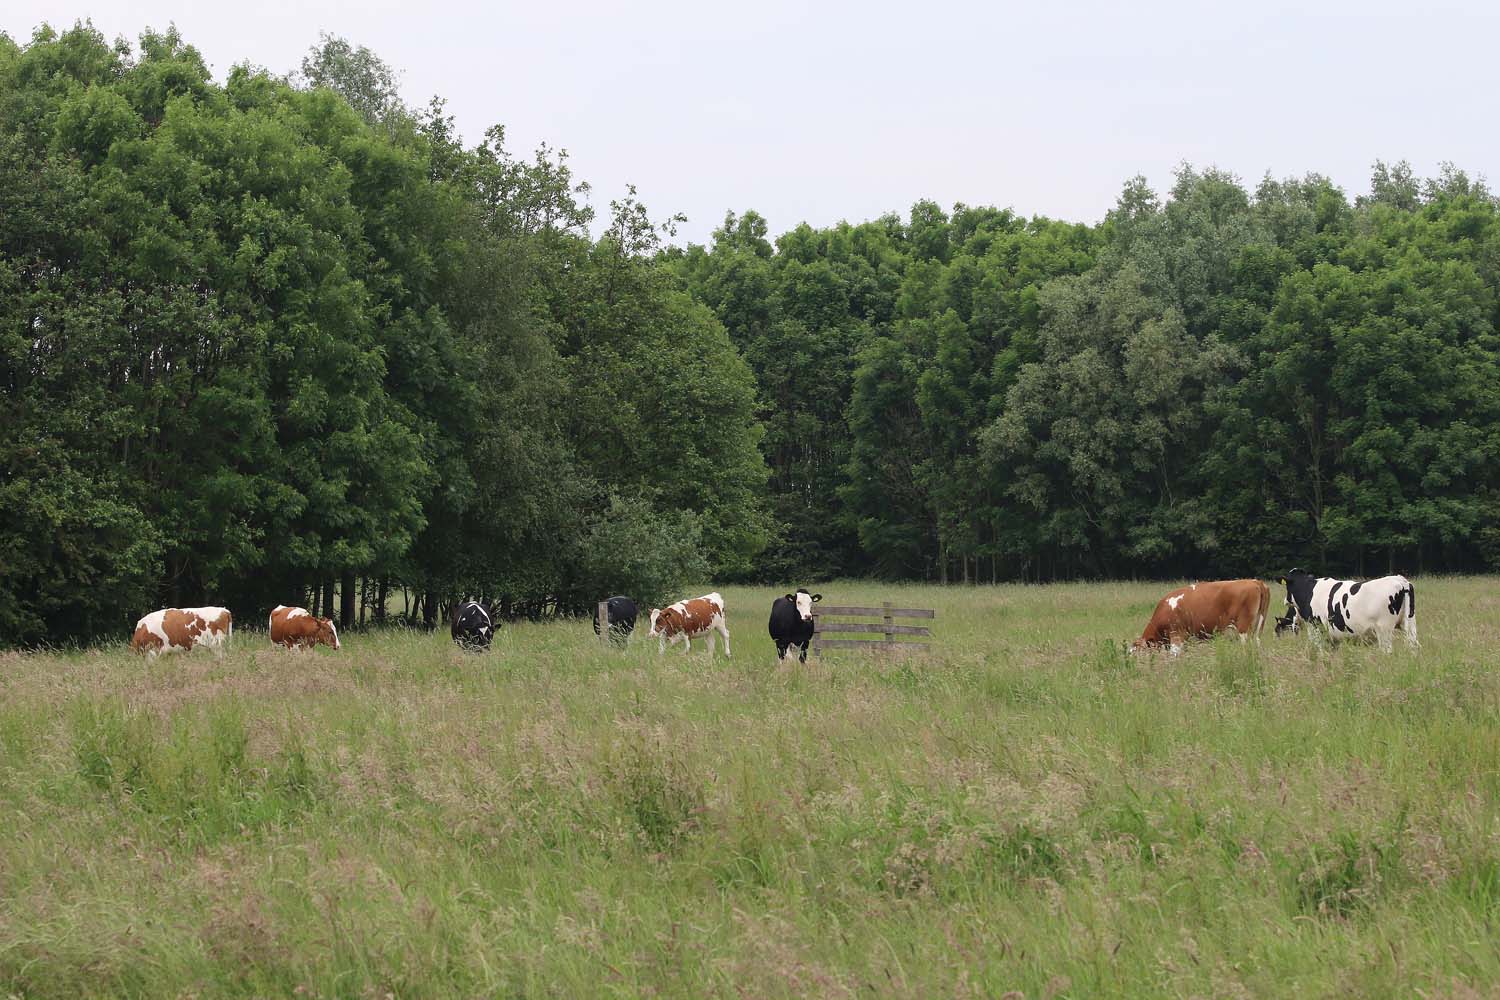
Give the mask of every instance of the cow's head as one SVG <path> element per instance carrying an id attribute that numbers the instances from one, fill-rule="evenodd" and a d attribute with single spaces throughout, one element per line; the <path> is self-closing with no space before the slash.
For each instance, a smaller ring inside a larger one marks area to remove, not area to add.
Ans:
<path id="1" fill-rule="evenodd" d="M 1286 587 L 1286 614 L 1276 619 L 1274 634 L 1280 635 L 1286 632 L 1297 633 L 1300 618 L 1307 617 L 1310 613 L 1310 604 L 1313 588 L 1316 582 L 1316 577 L 1300 568 L 1295 567 L 1277 580 Z"/>
<path id="2" fill-rule="evenodd" d="M 332 620 L 327 618 L 317 618 L 317 629 L 314 635 L 314 644 L 321 643 L 337 650 L 341 648 L 336 627 Z"/>
<path id="3" fill-rule="evenodd" d="M 658 633 L 657 629 L 658 623 L 658 619 L 662 610 L 658 608 L 654 608 L 649 611 L 650 628 L 648 632 L 648 637 L 656 637 Z"/>
<path id="4" fill-rule="evenodd" d="M 784 599 L 795 605 L 799 615 L 803 621 L 812 621 L 812 604 L 822 600 L 821 594 L 810 595 L 806 589 L 800 588 L 795 594 L 786 594 Z"/>

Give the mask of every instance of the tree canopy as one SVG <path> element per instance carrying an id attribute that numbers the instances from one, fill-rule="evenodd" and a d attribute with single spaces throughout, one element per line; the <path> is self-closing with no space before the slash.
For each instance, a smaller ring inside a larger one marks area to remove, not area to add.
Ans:
<path id="1" fill-rule="evenodd" d="M 1273 573 L 1299 561 L 1353 573 L 1500 568 L 1500 204 L 1456 167 L 1423 181 L 1405 164 L 1375 164 L 1368 194 L 1353 198 L 1318 174 L 1245 186 L 1229 174 L 1184 166 L 1164 197 L 1132 178 L 1105 220 L 1088 226 L 990 208 L 917 201 L 908 213 L 819 229 L 799 224 L 776 238 L 759 213 L 728 214 L 708 245 L 680 247 L 629 190 L 599 222 L 563 151 L 511 154 L 501 125 L 465 146 L 439 98 L 416 110 L 401 99 L 398 74 L 367 49 L 325 35 L 290 78 L 240 64 L 220 83 L 175 29 L 112 43 L 86 24 L 0 45 L 0 644 L 58 642 L 116 633 L 153 606 L 220 602 L 254 617 L 276 603 L 332 600 L 404 587 L 429 623 L 457 595 L 485 596 L 511 614 L 578 611 L 612 590 L 659 602 L 690 580 L 723 577 L 789 584 L 863 573 L 941 581 Z"/>

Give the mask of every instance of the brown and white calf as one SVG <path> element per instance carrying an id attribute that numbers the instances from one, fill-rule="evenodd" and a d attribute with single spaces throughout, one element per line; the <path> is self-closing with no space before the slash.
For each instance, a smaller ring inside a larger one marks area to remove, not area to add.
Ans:
<path id="1" fill-rule="evenodd" d="M 228 609 L 220 607 L 170 608 L 155 611 L 143 617 L 137 623 L 129 645 L 132 650 L 153 657 L 162 653 L 190 650 L 196 646 L 208 647 L 219 653 L 232 634 L 232 615 Z"/>
<path id="2" fill-rule="evenodd" d="M 306 648 L 320 644 L 329 646 L 336 650 L 341 649 L 336 627 L 330 619 L 313 616 L 305 609 L 300 607 L 278 606 L 272 612 L 269 619 L 270 639 L 272 643 L 290 648 Z"/>
<path id="3" fill-rule="evenodd" d="M 1177 654 L 1187 638 L 1208 638 L 1218 632 L 1233 628 L 1242 640 L 1254 636 L 1257 640 L 1265 623 L 1270 597 L 1269 586 L 1257 579 L 1200 582 L 1172 591 L 1159 601 L 1143 634 L 1133 645 L 1133 651 L 1162 646 Z"/>
<path id="4" fill-rule="evenodd" d="M 716 632 L 723 637 L 726 658 L 730 656 L 730 638 L 724 615 L 724 600 L 717 591 L 699 598 L 677 602 L 665 609 L 652 609 L 650 613 L 651 627 L 647 637 L 659 637 L 659 652 L 663 652 L 669 643 L 675 643 L 679 637 L 684 641 L 685 651 L 690 650 L 690 639 L 708 635 L 709 655 L 713 656 Z"/>

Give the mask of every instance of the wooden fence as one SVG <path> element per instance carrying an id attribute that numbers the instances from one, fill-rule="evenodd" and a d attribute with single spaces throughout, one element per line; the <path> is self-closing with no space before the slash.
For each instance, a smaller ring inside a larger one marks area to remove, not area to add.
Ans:
<path id="1" fill-rule="evenodd" d="M 931 649 L 933 643 L 908 641 L 895 636 L 931 637 L 931 630 L 928 626 L 896 624 L 894 619 L 935 619 L 936 611 L 928 609 L 895 608 L 890 602 L 883 602 L 880 607 L 814 605 L 814 631 L 812 646 L 814 654 L 820 656 L 825 648 L 845 648 L 886 651 L 911 651 Z M 884 638 L 824 638 L 827 633 L 880 633 Z M 881 621 L 842 622 L 825 619 L 850 617 L 871 618 L 880 617 Z"/>

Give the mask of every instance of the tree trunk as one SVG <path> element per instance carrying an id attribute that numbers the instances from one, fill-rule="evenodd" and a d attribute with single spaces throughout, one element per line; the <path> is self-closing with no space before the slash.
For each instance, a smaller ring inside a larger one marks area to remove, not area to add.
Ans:
<path id="1" fill-rule="evenodd" d="M 356 574 L 352 571 L 345 571 L 341 576 L 339 588 L 340 605 L 339 626 L 347 630 L 354 628 L 356 613 Z"/>
<path id="2" fill-rule="evenodd" d="M 436 595 L 429 590 L 423 597 L 423 618 L 424 626 L 429 630 L 435 630 L 437 622 L 437 606 Z"/>
<path id="3" fill-rule="evenodd" d="M 375 613 L 375 621 L 377 625 L 385 624 L 388 587 L 388 578 L 382 575 L 378 582 Z"/>
<path id="4" fill-rule="evenodd" d="M 334 615 L 334 597 L 335 585 L 334 578 L 330 576 L 324 579 L 321 616 L 332 619 Z"/>

